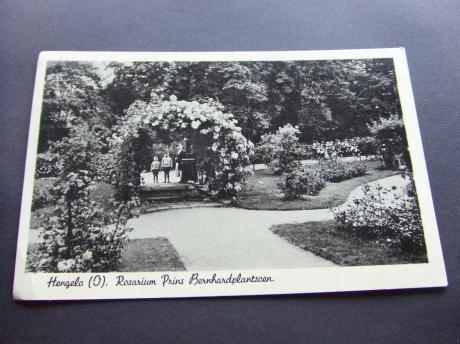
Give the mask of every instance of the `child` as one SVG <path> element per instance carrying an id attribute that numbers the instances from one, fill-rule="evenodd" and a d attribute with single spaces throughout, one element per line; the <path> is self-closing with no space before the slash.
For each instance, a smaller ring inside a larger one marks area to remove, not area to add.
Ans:
<path id="1" fill-rule="evenodd" d="M 160 163 L 157 156 L 154 156 L 153 162 L 151 164 L 151 170 L 153 174 L 153 181 L 154 183 L 158 183 L 158 175 L 160 168 Z"/>
<path id="2" fill-rule="evenodd" d="M 169 154 L 167 151 L 161 161 L 161 166 L 164 172 L 164 183 L 169 183 L 170 181 L 169 177 L 169 173 L 172 167 L 172 160 L 169 156 Z"/>

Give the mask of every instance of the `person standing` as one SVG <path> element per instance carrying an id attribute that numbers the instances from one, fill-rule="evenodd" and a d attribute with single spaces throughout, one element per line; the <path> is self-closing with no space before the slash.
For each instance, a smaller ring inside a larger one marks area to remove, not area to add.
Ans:
<path id="1" fill-rule="evenodd" d="M 178 147 L 178 151 L 176 161 L 176 175 L 177 177 L 181 177 L 182 165 L 182 160 L 184 156 L 184 153 L 182 145 L 179 145 Z"/>
<path id="2" fill-rule="evenodd" d="M 159 161 L 157 156 L 154 156 L 153 160 L 151 164 L 151 171 L 153 174 L 153 181 L 154 183 L 158 183 L 158 176 L 160 169 L 160 161 Z"/>
<path id="3" fill-rule="evenodd" d="M 168 152 L 166 152 L 162 159 L 161 164 L 164 174 L 164 183 L 168 183 L 170 182 L 169 173 L 172 167 L 172 160 Z"/>

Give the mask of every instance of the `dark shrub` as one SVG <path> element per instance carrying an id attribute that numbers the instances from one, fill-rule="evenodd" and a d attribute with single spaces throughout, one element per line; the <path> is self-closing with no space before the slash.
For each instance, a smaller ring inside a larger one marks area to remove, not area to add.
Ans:
<path id="1" fill-rule="evenodd" d="M 302 195 L 317 195 L 321 189 L 325 187 L 326 182 L 319 173 L 312 171 L 306 171 L 299 169 L 295 169 L 289 172 L 283 173 L 278 184 L 278 185 L 284 194 L 286 199 L 298 199 Z"/>
<path id="2" fill-rule="evenodd" d="M 320 161 L 320 169 L 322 177 L 328 181 L 333 182 L 340 182 L 352 178 L 364 175 L 366 173 L 367 169 L 366 165 L 361 161 L 345 162 L 340 159 L 324 159 Z"/>

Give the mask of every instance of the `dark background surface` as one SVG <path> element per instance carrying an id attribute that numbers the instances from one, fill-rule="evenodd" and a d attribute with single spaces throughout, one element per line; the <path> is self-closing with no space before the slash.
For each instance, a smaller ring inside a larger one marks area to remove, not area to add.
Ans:
<path id="1" fill-rule="evenodd" d="M 0 0 L 0 312 L 0 343 L 8 343 L 161 342 L 305 342 L 460 343 L 459 263 L 460 237 L 458 230 L 460 202 L 459 164 L 460 52 L 458 33 L 460 29 L 460 3 L 456 1 L 288 1 L 125 1 L 34 1 Z M 28 129 L 37 56 L 43 50 L 154 51 L 297 50 L 394 47 L 406 47 L 431 185 L 450 285 L 447 289 L 262 297 L 161 300 L 125 300 L 92 302 L 20 303 L 12 301 L 13 274 Z"/>

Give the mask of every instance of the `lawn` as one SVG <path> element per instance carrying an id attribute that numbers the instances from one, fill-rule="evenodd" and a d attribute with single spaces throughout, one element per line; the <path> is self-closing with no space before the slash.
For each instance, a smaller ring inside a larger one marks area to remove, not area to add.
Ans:
<path id="1" fill-rule="evenodd" d="M 143 272 L 166 271 L 186 271 L 185 267 L 173 245 L 169 241 L 168 239 L 161 237 L 156 238 L 140 239 L 135 239 L 127 241 L 125 244 L 121 259 L 121 262 L 117 271 L 126 272 Z M 31 244 L 28 249 L 27 260 L 27 267 L 31 262 L 32 255 L 38 248 L 38 244 Z"/>
<path id="2" fill-rule="evenodd" d="M 173 271 L 185 271 L 186 269 L 177 252 L 174 247 L 167 238 L 157 237 L 158 238 L 136 239 L 129 240 L 126 244 L 118 271 L 133 272 Z"/>
<path id="3" fill-rule="evenodd" d="M 396 171 L 386 170 L 381 170 L 379 161 L 366 161 L 367 173 L 363 176 L 354 178 L 337 183 L 328 182 L 325 188 L 322 189 L 317 196 L 306 196 L 305 199 L 295 200 L 286 200 L 282 198 L 281 191 L 278 187 L 279 176 L 274 175 L 270 169 L 266 169 L 255 171 L 253 175 L 247 179 L 246 185 L 241 192 L 236 206 L 247 209 L 274 210 L 299 210 L 329 208 L 342 204 L 347 198 L 351 191 L 361 185 L 383 178 L 395 175 Z"/>
<path id="4" fill-rule="evenodd" d="M 271 228 L 272 232 L 278 235 L 292 244 L 300 248 L 311 252 L 319 256 L 329 260 L 341 266 L 383 265 L 390 264 L 427 263 L 426 253 L 418 255 L 409 253 L 402 253 L 400 249 L 380 244 L 375 240 L 360 238 L 356 234 L 339 231 L 335 221 L 324 221 L 322 222 L 311 222 L 300 224 L 288 224 L 276 225 Z"/>

